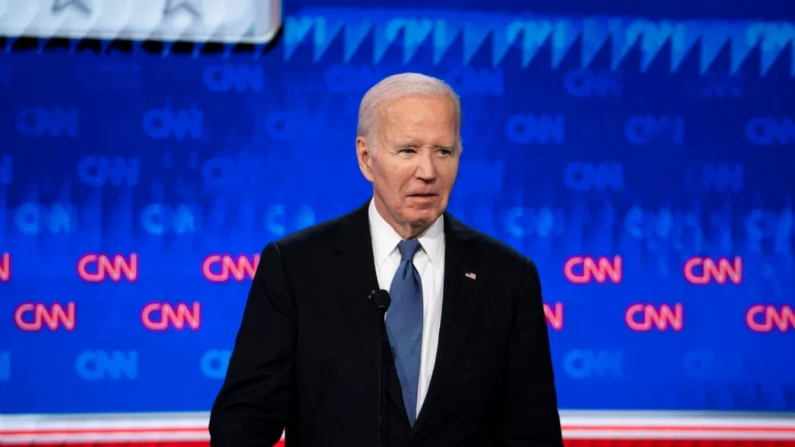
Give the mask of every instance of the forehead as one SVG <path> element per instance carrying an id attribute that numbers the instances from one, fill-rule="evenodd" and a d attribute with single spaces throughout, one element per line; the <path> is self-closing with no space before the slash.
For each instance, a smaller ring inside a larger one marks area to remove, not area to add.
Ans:
<path id="1" fill-rule="evenodd" d="M 380 120 L 389 124 L 388 130 L 394 128 L 393 126 L 432 127 L 448 127 L 455 124 L 456 118 L 455 107 L 452 100 L 446 96 L 441 95 L 432 97 L 420 96 L 413 96 L 403 97 L 385 104 L 379 114 Z"/>

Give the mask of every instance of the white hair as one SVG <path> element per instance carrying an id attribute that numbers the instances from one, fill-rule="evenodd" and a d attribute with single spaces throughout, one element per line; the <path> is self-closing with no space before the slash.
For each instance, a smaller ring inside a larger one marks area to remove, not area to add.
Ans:
<path id="1" fill-rule="evenodd" d="M 384 104 L 397 100 L 404 97 L 417 96 L 431 97 L 436 96 L 447 96 L 454 104 L 459 150 L 461 146 L 461 128 L 462 112 L 459 98 L 453 89 L 442 80 L 422 74 L 409 72 L 397 74 L 385 78 L 369 89 L 363 97 L 359 109 L 358 116 L 357 135 L 365 138 L 371 146 L 371 153 L 375 150 L 374 140 L 377 133 L 376 125 L 379 111 Z"/>

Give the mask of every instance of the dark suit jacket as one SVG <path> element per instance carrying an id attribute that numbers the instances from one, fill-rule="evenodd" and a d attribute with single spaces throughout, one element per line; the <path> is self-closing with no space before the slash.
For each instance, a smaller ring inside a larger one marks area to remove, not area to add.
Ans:
<path id="1" fill-rule="evenodd" d="M 375 446 L 377 438 L 379 321 L 377 311 L 368 298 L 369 291 L 378 289 L 366 204 L 349 214 L 303 230 L 265 246 L 253 281 L 223 387 L 213 406 L 209 425 L 212 447 L 270 446 L 279 440 L 284 428 L 287 447 Z M 426 398 L 413 428 L 409 425 L 394 367 L 390 365 L 389 400 L 387 419 L 390 447 L 407 446 L 535 446 L 562 447 L 561 431 L 540 282 L 535 265 L 512 248 L 470 228 L 446 213 L 444 226 L 446 242 L 442 316 L 437 358 Z M 474 280 L 464 275 L 469 272 L 477 274 Z"/>

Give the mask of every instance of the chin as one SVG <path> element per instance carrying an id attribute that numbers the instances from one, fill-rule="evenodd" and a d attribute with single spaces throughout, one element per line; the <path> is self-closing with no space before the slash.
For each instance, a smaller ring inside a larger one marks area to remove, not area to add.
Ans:
<path id="1" fill-rule="evenodd" d="M 435 208 L 429 209 L 418 210 L 412 213 L 409 217 L 409 221 L 414 223 L 419 226 L 423 225 L 427 225 L 432 223 L 442 214 L 439 210 Z"/>

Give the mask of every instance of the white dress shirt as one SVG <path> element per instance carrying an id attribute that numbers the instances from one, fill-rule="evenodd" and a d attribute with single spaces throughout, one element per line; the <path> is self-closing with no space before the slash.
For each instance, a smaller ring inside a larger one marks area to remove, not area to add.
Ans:
<path id="1" fill-rule="evenodd" d="M 424 233 L 417 238 L 421 246 L 413 258 L 413 263 L 421 277 L 423 298 L 423 325 L 421 355 L 416 414 L 418 415 L 427 393 L 436 359 L 441 317 L 444 275 L 445 244 L 443 216 L 440 216 Z M 376 209 L 372 199 L 369 206 L 369 219 L 376 272 L 380 288 L 388 291 L 399 266 L 401 257 L 397 246 L 402 239 L 398 234 L 381 216 Z"/>

